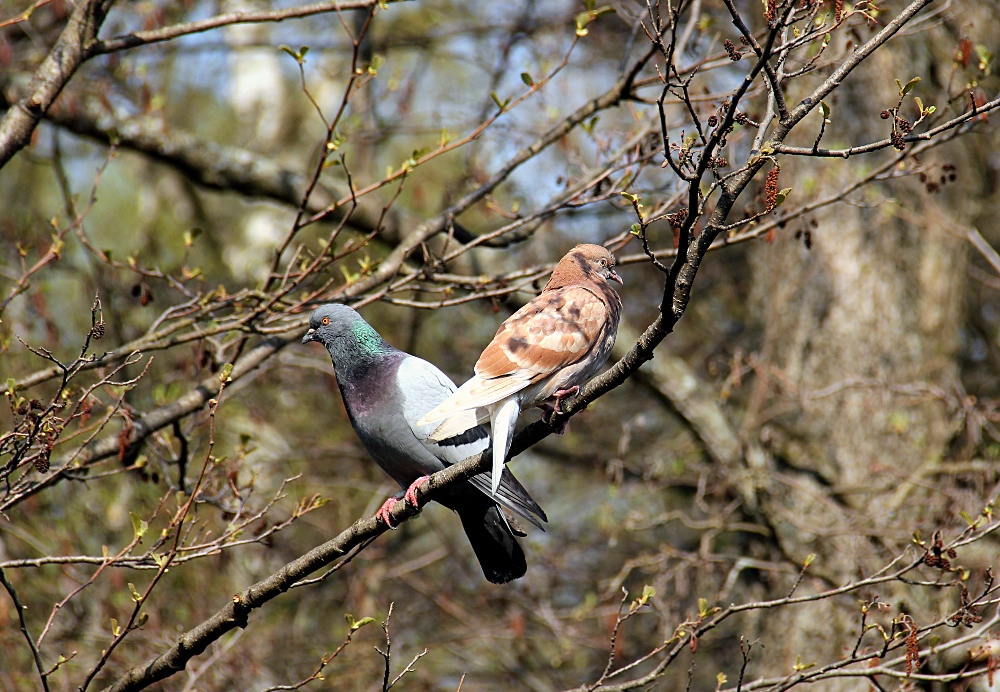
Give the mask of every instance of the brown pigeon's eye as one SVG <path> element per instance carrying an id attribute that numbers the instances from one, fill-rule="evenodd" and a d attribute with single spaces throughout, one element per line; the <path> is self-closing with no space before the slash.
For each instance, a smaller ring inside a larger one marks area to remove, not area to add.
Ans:
<path id="1" fill-rule="evenodd" d="M 606 268 L 608 266 L 608 262 L 607 260 L 602 258 L 602 259 L 599 260 L 600 267 L 601 266 Z"/>
<path id="2" fill-rule="evenodd" d="M 324 317 L 321 321 L 323 325 L 329 325 L 330 323 L 330 318 L 328 317 Z"/>

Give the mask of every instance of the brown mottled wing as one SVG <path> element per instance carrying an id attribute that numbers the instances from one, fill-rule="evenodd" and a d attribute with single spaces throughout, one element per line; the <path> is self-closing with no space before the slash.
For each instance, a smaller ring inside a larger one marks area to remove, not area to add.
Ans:
<path id="1" fill-rule="evenodd" d="M 493 340 L 480 357 L 475 367 L 476 374 L 447 399 L 426 414 L 417 424 L 423 425 L 443 420 L 460 412 L 489 406 L 517 393 L 566 367 L 571 366 L 588 357 L 595 344 L 602 341 L 608 329 L 617 329 L 617 303 L 609 307 L 598 295 L 580 286 L 568 286 L 543 293 L 523 307 L 503 323 Z M 449 426 L 441 426 L 430 435 L 430 440 L 440 440 Z"/>
<path id="2" fill-rule="evenodd" d="M 499 378 L 516 374 L 531 382 L 537 381 L 559 370 L 582 360 L 602 335 L 608 324 L 608 309 L 603 300 L 587 289 L 579 286 L 570 286 L 541 294 L 518 311 L 503 323 L 496 336 L 480 357 L 475 367 L 476 374 L 483 379 Z"/>

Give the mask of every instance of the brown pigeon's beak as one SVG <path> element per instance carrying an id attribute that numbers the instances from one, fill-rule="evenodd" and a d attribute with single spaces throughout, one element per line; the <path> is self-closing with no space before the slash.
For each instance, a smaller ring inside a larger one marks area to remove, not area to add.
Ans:
<path id="1" fill-rule="evenodd" d="M 314 341 L 315 329 L 310 328 L 305 334 L 300 342 L 304 344 Z"/>
<path id="2" fill-rule="evenodd" d="M 625 285 L 622 279 L 615 271 L 611 270 L 609 272 L 609 279 L 618 283 L 621 285 Z"/>

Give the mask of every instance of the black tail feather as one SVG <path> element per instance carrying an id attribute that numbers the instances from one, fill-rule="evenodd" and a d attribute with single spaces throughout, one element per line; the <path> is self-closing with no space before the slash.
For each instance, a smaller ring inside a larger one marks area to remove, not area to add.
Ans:
<path id="1" fill-rule="evenodd" d="M 495 584 L 506 583 L 525 575 L 527 568 L 525 556 L 506 521 L 500 509 L 493 501 L 477 494 L 474 500 L 470 498 L 457 509 L 465 531 L 483 570 L 486 579 Z"/>

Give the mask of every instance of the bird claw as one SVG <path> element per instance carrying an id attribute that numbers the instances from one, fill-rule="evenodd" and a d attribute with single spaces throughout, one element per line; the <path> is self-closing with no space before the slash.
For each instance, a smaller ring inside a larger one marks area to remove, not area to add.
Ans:
<path id="1" fill-rule="evenodd" d="M 551 421 L 553 416 L 560 413 L 560 404 L 562 399 L 577 393 L 579 390 L 579 386 L 574 386 L 570 388 L 557 390 L 553 395 L 555 399 L 555 405 L 551 406 L 547 404 L 542 405 L 544 412 L 541 419 L 548 425 L 552 425 Z M 553 432 L 558 435 L 564 435 L 568 421 L 566 421 L 555 430 Z"/>
<path id="2" fill-rule="evenodd" d="M 398 525 L 394 524 L 391 517 L 391 513 L 393 510 L 397 501 L 396 497 L 390 496 L 382 505 L 375 515 L 377 519 L 381 520 L 389 529 L 395 530 Z"/>
<path id="3" fill-rule="evenodd" d="M 579 386 L 574 386 L 567 389 L 560 389 L 553 393 L 556 401 L 554 407 L 554 413 L 560 413 L 559 407 L 562 399 L 575 394 L 580 390 Z"/>
<path id="4" fill-rule="evenodd" d="M 404 495 L 404 501 L 408 502 L 413 508 L 418 509 L 420 508 L 416 495 L 416 492 L 423 483 L 429 480 L 429 476 L 425 475 L 417 479 L 409 486 Z"/>

